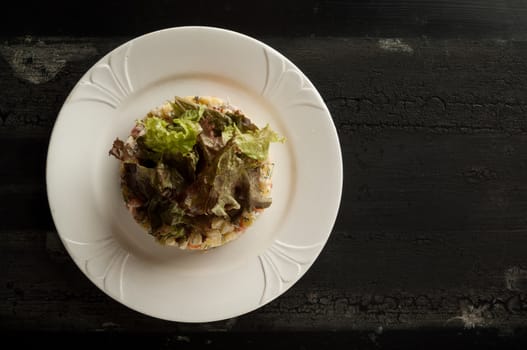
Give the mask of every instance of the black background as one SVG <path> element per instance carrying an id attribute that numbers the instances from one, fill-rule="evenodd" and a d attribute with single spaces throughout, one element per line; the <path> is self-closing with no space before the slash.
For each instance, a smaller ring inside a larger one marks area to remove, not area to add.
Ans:
<path id="1" fill-rule="evenodd" d="M 167 1 L 100 1 L 78 2 L 61 0 L 57 1 L 9 1 L 5 4 L 0 26 L 3 35 L 22 35 L 111 36 L 135 36 L 167 27 L 187 25 L 200 25 L 217 26 L 243 32 L 252 36 L 270 35 L 285 36 L 318 36 L 417 37 L 424 36 L 438 38 L 500 38 L 505 39 L 523 37 L 527 27 L 525 2 L 520 0 L 467 0 L 455 1 L 449 0 L 427 1 L 411 0 L 405 1 L 387 0 L 333 1 L 318 1 L 310 0 L 253 2 L 249 1 Z"/>
<path id="2" fill-rule="evenodd" d="M 326 346 L 358 348 L 412 348 L 456 346 L 482 349 L 500 347 L 523 348 L 527 323 L 527 139 L 527 40 L 527 4 L 523 1 L 384 1 L 305 1 L 255 2 L 107 1 L 5 2 L 0 13 L 0 240 L 0 327 L 8 339 L 33 345 L 46 343 L 91 348 L 102 345 L 164 348 L 246 346 L 312 348 Z M 262 40 L 286 55 L 309 77 L 327 103 L 339 133 L 344 165 L 344 187 L 340 212 L 328 244 L 309 272 L 289 291 L 265 307 L 235 319 L 205 324 L 186 324 L 161 321 L 136 313 L 117 303 L 96 288 L 75 267 L 58 238 L 48 209 L 44 174 L 47 145 L 54 120 L 69 91 L 88 68 L 117 45 L 146 32 L 179 25 L 210 25 L 235 30 Z"/>

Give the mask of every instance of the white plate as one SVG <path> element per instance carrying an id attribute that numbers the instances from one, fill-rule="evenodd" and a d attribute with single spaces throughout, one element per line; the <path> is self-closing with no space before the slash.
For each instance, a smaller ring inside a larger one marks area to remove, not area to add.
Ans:
<path id="1" fill-rule="evenodd" d="M 264 305 L 290 288 L 311 266 L 327 241 L 337 214 L 342 188 L 342 162 L 337 133 L 328 110 L 315 88 L 299 69 L 274 49 L 254 39 L 231 31 L 205 27 L 181 27 L 154 32 L 129 41 L 106 55 L 83 76 L 64 103 L 54 127 L 49 147 L 47 163 L 47 189 L 53 219 L 64 245 L 75 262 L 91 281 L 114 299 L 137 311 L 163 319 L 190 322 L 214 321 L 241 315 Z M 189 252 L 159 245 L 137 225 L 125 208 L 119 186 L 118 160 L 107 156 L 115 137 L 125 138 L 136 120 L 175 95 L 211 95 L 221 97 L 240 107 L 258 126 L 269 124 L 288 140 L 285 144 L 272 144 L 270 154 L 275 164 L 273 179 L 273 203 L 239 239 L 224 246 L 207 252 Z"/>

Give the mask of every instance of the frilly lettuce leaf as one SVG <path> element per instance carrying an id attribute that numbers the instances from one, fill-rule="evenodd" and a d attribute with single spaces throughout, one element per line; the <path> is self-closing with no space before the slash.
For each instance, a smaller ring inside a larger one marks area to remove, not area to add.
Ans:
<path id="1" fill-rule="evenodd" d="M 231 142 L 216 155 L 211 163 L 205 167 L 196 180 L 187 190 L 184 205 L 188 212 L 195 216 L 213 213 L 218 216 L 226 216 L 228 210 L 240 208 L 239 204 L 234 197 L 235 187 L 243 166 L 243 162 L 236 154 L 234 143 Z"/>
<path id="2" fill-rule="evenodd" d="M 243 168 L 243 162 L 236 154 L 233 147 L 229 147 L 226 152 L 224 152 L 217 158 L 216 172 L 213 179 L 213 189 L 218 195 L 216 204 L 211 208 L 211 212 L 217 216 L 228 217 L 227 211 L 234 209 L 240 209 L 240 204 L 235 197 L 236 187 L 239 180 L 241 171 Z"/>
<path id="3" fill-rule="evenodd" d="M 243 133 L 234 125 L 228 126 L 223 130 L 222 135 L 223 141 L 226 142 L 232 138 L 233 138 L 240 151 L 249 157 L 259 161 L 265 161 L 268 156 L 269 146 L 271 142 L 285 142 L 285 138 L 280 136 L 270 128 L 268 123 L 263 129 L 251 130 Z"/>
<path id="4" fill-rule="evenodd" d="M 202 105 L 198 105 L 197 109 L 188 109 L 183 112 L 176 120 L 178 119 L 182 119 L 189 120 L 197 122 L 201 119 L 205 110 L 205 109 Z"/>
<path id="5" fill-rule="evenodd" d="M 246 160 L 242 159 L 237 146 L 232 139 L 216 156 L 211 164 L 205 168 L 196 181 L 189 188 L 183 201 L 186 212 L 195 216 L 212 214 L 222 217 L 231 217 L 238 214 L 244 209 L 251 211 L 257 208 L 267 208 L 271 203 L 270 198 L 264 198 L 259 189 L 260 168 L 254 168 L 247 165 Z"/>
<path id="6" fill-rule="evenodd" d="M 124 162 L 123 167 L 122 176 L 128 187 L 129 195 L 133 198 L 138 198 L 143 201 L 149 198 L 156 192 L 155 187 L 156 174 L 154 169 L 148 168 L 135 163 Z"/>
<path id="7" fill-rule="evenodd" d="M 142 122 L 145 128 L 144 143 L 147 147 L 156 152 L 172 154 L 179 153 L 186 155 L 192 152 L 198 136 L 201 131 L 199 120 L 203 112 L 202 108 L 197 110 L 187 110 L 179 117 L 174 119 L 172 124 L 159 117 L 155 116 L 148 117 Z"/>

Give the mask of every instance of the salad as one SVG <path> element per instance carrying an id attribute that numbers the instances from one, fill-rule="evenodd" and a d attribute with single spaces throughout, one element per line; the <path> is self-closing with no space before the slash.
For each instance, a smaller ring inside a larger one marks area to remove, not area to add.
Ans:
<path id="1" fill-rule="evenodd" d="M 141 120 L 137 121 L 126 141 L 116 139 L 109 153 L 120 161 L 121 187 L 124 200 L 134 219 L 162 244 L 187 249 L 204 250 L 222 245 L 238 237 L 255 219 L 258 214 L 272 204 L 270 195 L 272 166 L 268 158 L 269 143 L 286 141 L 268 126 L 258 128 L 242 111 L 216 97 L 178 97 L 151 111 Z"/>

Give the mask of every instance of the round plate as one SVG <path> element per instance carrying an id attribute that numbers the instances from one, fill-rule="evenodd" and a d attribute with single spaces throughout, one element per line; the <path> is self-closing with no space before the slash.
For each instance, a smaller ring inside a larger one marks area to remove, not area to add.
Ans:
<path id="1" fill-rule="evenodd" d="M 264 305 L 290 288 L 311 267 L 327 240 L 337 215 L 342 189 L 342 160 L 337 134 L 328 109 L 313 85 L 296 66 L 272 48 L 254 39 L 235 32 L 210 27 L 181 27 L 154 32 L 129 41 L 106 55 L 83 76 L 64 103 L 54 127 L 47 158 L 47 191 L 54 222 L 64 245 L 75 262 L 91 281 L 114 299 L 135 310 L 162 319 L 190 322 L 214 321 L 241 315 Z M 275 164 L 273 176 L 273 203 L 240 238 L 222 247 L 204 252 L 190 252 L 159 245 L 137 225 L 125 207 L 120 191 L 119 162 L 107 154 L 115 137 L 126 138 L 134 122 L 175 95 L 207 95 L 220 97 L 239 107 L 260 127 L 267 123 L 288 141 L 284 144 L 272 144 L 270 154 Z"/>

